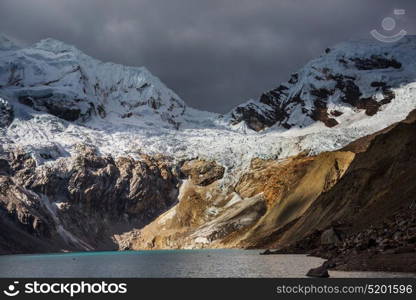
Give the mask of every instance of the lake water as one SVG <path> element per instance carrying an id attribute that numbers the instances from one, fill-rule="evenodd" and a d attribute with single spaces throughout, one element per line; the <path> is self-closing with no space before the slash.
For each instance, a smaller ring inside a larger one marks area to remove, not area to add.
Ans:
<path id="1" fill-rule="evenodd" d="M 259 255 L 260 251 L 255 250 L 157 250 L 155 251 L 98 252 L 28 255 L 12 255 L 0 256 L 0 277 L 135 277 L 157 278 L 170 277 L 256 277 L 276 278 L 283 277 L 304 277 L 309 269 L 322 265 L 323 259 L 301 255 Z M 330 272 L 331 277 L 408 277 L 408 274 L 381 273 L 367 272 Z"/>

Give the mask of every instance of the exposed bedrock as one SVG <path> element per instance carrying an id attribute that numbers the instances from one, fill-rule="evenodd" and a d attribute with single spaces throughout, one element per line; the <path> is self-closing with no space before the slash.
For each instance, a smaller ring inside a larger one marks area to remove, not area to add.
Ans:
<path id="1" fill-rule="evenodd" d="M 176 201 L 178 191 L 177 187 L 178 181 L 172 172 L 171 165 L 167 158 L 143 156 L 139 161 L 128 158 L 113 159 L 96 155 L 92 149 L 84 148 L 75 159 L 63 159 L 52 164 L 37 167 L 34 159 L 23 153 L 10 153 L 10 163 L 4 159 L 0 161 L 1 171 L 0 207 L 4 217 L 2 221 L 52 246 L 42 250 L 65 249 L 70 250 L 117 249 L 117 243 L 113 238 L 114 234 L 142 227 L 168 208 Z M 10 252 L 20 251 L 31 252 L 29 249 L 4 245 Z"/>
<path id="2" fill-rule="evenodd" d="M 273 126 L 284 129 L 295 127 L 303 128 L 319 121 L 328 127 L 334 127 L 343 122 L 345 115 L 351 115 L 362 111 L 369 116 L 375 116 L 386 104 L 390 103 L 396 99 L 395 89 L 413 81 L 413 74 L 409 78 L 405 74 L 407 66 L 399 61 L 400 54 L 395 52 L 397 50 L 387 48 L 382 52 L 364 57 L 345 50 L 341 46 L 325 53 L 322 57 L 312 61 L 298 72 L 293 74 L 287 82 L 265 93 L 257 100 L 252 100 L 238 106 L 230 112 L 231 124 L 235 125 L 243 122 L 249 128 L 255 131 L 260 131 Z M 385 80 L 393 73 L 400 74 L 393 80 Z"/>
<path id="3" fill-rule="evenodd" d="M 329 190 L 318 197 L 306 211 L 287 228 L 278 233 L 272 238 L 257 246 L 279 248 L 280 252 L 308 252 L 331 259 L 336 268 L 346 270 L 375 270 L 416 272 L 416 197 L 415 172 L 416 157 L 414 151 L 416 144 L 416 122 L 414 111 L 407 119 L 367 138 L 354 143 L 352 147 L 361 151 L 355 157 L 342 178 Z"/>
<path id="4" fill-rule="evenodd" d="M 130 243 L 128 248 L 139 249 L 171 248 L 232 247 L 247 247 L 262 243 L 265 238 L 269 238 L 275 231 L 289 224 L 302 215 L 319 195 L 332 187 L 342 176 L 354 156 L 352 152 L 338 152 L 336 153 L 325 153 L 315 157 L 302 155 L 281 161 L 271 160 L 253 159 L 250 168 L 241 175 L 237 184 L 225 188 L 220 185 L 221 181 L 217 181 L 205 186 L 195 184 L 191 177 L 183 183 L 180 189 L 178 204 L 145 227 L 128 236 Z"/>

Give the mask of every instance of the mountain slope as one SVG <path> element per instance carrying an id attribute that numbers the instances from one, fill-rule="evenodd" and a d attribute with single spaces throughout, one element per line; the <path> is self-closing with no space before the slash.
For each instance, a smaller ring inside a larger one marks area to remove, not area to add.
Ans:
<path id="1" fill-rule="evenodd" d="M 156 115 L 163 121 L 176 127 L 180 126 L 181 118 L 186 108 L 184 102 L 173 92 L 165 86 L 145 68 L 128 67 L 111 63 L 103 63 L 86 55 L 74 47 L 52 39 L 45 39 L 27 48 L 18 48 L 3 38 L 2 54 L 0 61 L 0 88 L 8 95 L 15 98 L 21 103 L 39 111 L 44 111 L 68 121 L 84 121 L 94 116 L 105 118 L 127 119 L 132 118 L 151 118 Z"/>

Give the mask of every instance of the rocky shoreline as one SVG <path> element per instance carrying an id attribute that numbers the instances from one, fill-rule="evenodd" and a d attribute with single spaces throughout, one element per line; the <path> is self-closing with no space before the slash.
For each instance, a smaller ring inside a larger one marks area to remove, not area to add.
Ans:
<path id="1" fill-rule="evenodd" d="M 351 234 L 345 234 L 349 225 L 341 224 L 337 224 L 323 231 L 316 231 L 300 241 L 288 247 L 276 250 L 266 250 L 262 255 L 285 254 L 306 254 L 326 259 L 328 260 L 320 267 L 309 273 L 312 277 L 326 277 L 327 270 L 352 271 L 371 271 L 416 273 L 416 201 L 409 206 L 402 209 L 388 218 L 365 230 Z"/>

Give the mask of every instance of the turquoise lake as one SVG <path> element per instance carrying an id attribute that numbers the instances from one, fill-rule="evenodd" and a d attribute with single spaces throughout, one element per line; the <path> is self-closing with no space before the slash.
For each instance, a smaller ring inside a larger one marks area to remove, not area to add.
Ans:
<path id="1" fill-rule="evenodd" d="M 260 250 L 158 250 L 154 251 L 99 252 L 70 253 L 33 255 L 10 255 L 0 256 L 0 277 L 90 277 L 94 278 L 107 277 L 161 278 L 184 277 L 199 277 L 206 278 L 221 277 L 270 278 L 293 277 L 305 277 L 306 272 L 310 269 L 321 265 L 323 260 L 319 258 L 302 255 L 259 255 Z M 331 277 L 407 277 L 416 275 L 406 274 L 363 272 L 337 272 L 330 272 Z"/>

